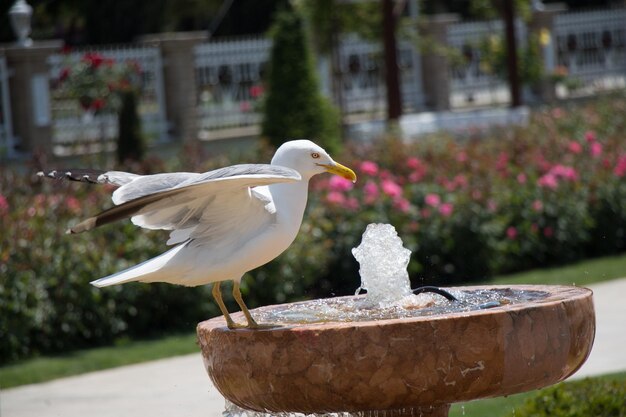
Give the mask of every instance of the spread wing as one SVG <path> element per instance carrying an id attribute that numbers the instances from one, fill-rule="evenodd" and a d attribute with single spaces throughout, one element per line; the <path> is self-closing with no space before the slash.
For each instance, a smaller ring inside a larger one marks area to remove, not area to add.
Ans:
<path id="1" fill-rule="evenodd" d="M 129 217 L 137 225 L 146 228 L 172 230 L 168 244 L 173 244 L 196 238 L 210 239 L 217 236 L 223 237 L 235 228 L 242 233 L 272 219 L 271 201 L 263 194 L 255 191 L 252 187 L 266 186 L 275 183 L 299 181 L 301 177 L 297 171 L 280 166 L 260 164 L 250 164 L 227 167 L 201 174 L 187 173 L 158 174 L 138 177 L 114 191 L 113 200 L 117 205 L 74 226 L 69 232 L 80 233 L 111 222 Z"/>

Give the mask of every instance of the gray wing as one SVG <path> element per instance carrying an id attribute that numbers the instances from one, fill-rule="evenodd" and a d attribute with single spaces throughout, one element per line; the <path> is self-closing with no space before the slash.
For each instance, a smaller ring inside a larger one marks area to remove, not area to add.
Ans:
<path id="1" fill-rule="evenodd" d="M 185 233 L 171 234 L 176 244 L 182 236 L 191 236 L 198 225 L 202 224 L 202 231 L 210 230 L 210 224 L 231 223 L 235 214 L 242 216 L 255 216 L 254 210 L 263 210 L 267 201 L 258 199 L 249 188 L 277 183 L 298 181 L 302 178 L 297 171 L 285 167 L 262 164 L 249 164 L 232 166 L 201 174 L 179 173 L 142 176 L 116 190 L 113 197 L 118 205 L 82 222 L 69 230 L 73 233 L 79 233 L 107 223 L 131 217 L 134 223 L 144 228 L 172 230 L 185 230 Z M 247 207 L 252 204 L 248 210 L 234 210 L 238 205 Z M 249 199 L 254 202 L 248 204 Z"/>

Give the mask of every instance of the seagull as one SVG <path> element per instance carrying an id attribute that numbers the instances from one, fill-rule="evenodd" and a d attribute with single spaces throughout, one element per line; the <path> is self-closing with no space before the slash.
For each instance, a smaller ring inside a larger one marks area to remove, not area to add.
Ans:
<path id="1" fill-rule="evenodd" d="M 156 257 L 120 272 L 91 282 L 96 288 L 137 281 L 146 283 L 163 282 L 191 287 L 213 283 L 212 294 L 226 320 L 228 328 L 262 328 L 251 315 L 243 300 L 240 290 L 240 281 L 245 273 L 269 262 L 286 250 L 294 240 L 300 228 L 307 201 L 309 180 L 315 175 L 327 172 L 355 182 L 356 174 L 349 168 L 334 161 L 325 150 L 311 141 L 302 139 L 285 142 L 279 147 L 269 164 L 245 164 L 229 166 L 204 173 L 181 172 L 140 175 L 120 171 L 74 170 L 55 170 L 37 173 L 43 177 L 119 186 L 112 194 L 113 207 L 83 221 L 67 230 L 69 234 L 81 233 L 118 220 L 129 218 L 138 227 L 171 231 L 166 245 L 175 245 L 170 250 Z M 247 325 L 235 323 L 224 305 L 220 288 L 220 282 L 233 280 L 232 295 L 246 318 Z"/>

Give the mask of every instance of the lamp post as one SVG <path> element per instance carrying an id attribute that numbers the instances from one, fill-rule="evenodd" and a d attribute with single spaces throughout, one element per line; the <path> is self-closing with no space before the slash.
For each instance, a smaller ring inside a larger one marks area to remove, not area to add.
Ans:
<path id="1" fill-rule="evenodd" d="M 31 19 L 33 11 L 31 6 L 27 4 L 25 0 L 17 0 L 15 2 L 8 12 L 13 30 L 17 38 L 17 45 L 24 47 L 28 47 L 32 45 L 33 41 L 29 36 L 31 32 Z"/>

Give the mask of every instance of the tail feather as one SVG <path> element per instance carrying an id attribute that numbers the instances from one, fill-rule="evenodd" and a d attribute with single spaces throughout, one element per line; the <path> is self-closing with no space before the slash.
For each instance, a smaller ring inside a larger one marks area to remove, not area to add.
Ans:
<path id="1" fill-rule="evenodd" d="M 188 243 L 183 243 L 156 257 L 134 266 L 125 270 L 91 282 L 91 284 L 97 287 L 103 287 L 131 282 L 137 281 L 148 282 L 154 282 L 163 281 L 168 274 L 165 270 L 167 263 L 173 259 Z"/>

